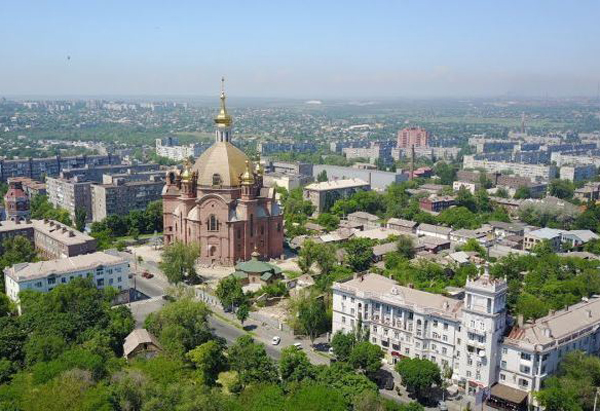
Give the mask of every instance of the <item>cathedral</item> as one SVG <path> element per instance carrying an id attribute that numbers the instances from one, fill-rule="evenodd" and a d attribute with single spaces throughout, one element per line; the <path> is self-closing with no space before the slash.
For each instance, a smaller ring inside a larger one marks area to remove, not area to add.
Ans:
<path id="1" fill-rule="evenodd" d="M 283 253 L 283 217 L 281 208 L 275 198 L 275 188 L 263 188 L 263 171 L 259 163 L 254 166 L 245 154 L 231 143 L 232 117 L 228 114 L 225 103 L 225 94 L 222 87 L 220 98 L 220 111 L 216 118 L 216 141 L 192 164 L 187 162 L 182 171 L 169 169 L 163 191 L 164 245 L 180 240 L 186 244 L 198 244 L 200 248 L 200 263 L 208 265 L 235 265 L 238 261 L 250 260 L 254 251 L 264 259 L 279 258 Z"/>

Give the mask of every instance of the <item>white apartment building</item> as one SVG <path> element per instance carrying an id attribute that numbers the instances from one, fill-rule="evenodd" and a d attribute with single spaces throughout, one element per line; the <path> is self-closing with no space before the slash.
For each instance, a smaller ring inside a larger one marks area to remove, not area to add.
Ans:
<path id="1" fill-rule="evenodd" d="M 77 256 L 32 263 L 20 263 L 4 269 L 6 293 L 11 300 L 19 302 L 18 293 L 28 289 L 47 293 L 60 284 L 65 284 L 79 277 L 91 278 L 95 285 L 99 288 L 111 286 L 119 290 L 129 289 L 129 263 L 124 259 L 108 252 L 97 252 L 89 254 L 85 254 Z"/>
<path id="2" fill-rule="evenodd" d="M 589 354 L 598 354 L 600 347 L 600 298 L 585 299 L 579 303 L 556 312 L 551 312 L 548 316 L 523 324 L 521 320 L 504 339 L 501 347 L 499 377 L 499 383 L 526 393 L 529 401 L 532 405 L 537 405 L 532 393 L 539 390 L 543 381 L 557 371 L 560 361 L 569 351 L 582 350 Z"/>
<path id="3" fill-rule="evenodd" d="M 593 164 L 578 164 L 574 165 L 565 165 L 560 168 L 560 179 L 568 180 L 574 182 L 585 180 L 591 180 L 596 176 L 597 170 L 596 166 Z"/>
<path id="4" fill-rule="evenodd" d="M 185 146 L 179 144 L 178 138 L 172 137 L 168 137 L 163 139 L 156 139 L 156 154 L 162 157 L 166 157 L 175 161 L 182 161 L 190 157 L 197 158 L 203 153 L 208 146 L 207 144 L 200 144 L 198 143 Z"/>
<path id="5" fill-rule="evenodd" d="M 520 163 L 497 161 L 482 160 L 476 159 L 474 155 L 465 155 L 463 159 L 463 169 L 473 169 L 482 168 L 491 173 L 502 172 L 510 170 L 516 175 L 526 177 L 537 180 L 550 180 L 556 178 L 558 174 L 558 170 L 556 166 L 552 165 L 544 165 Z"/>
<path id="6" fill-rule="evenodd" d="M 480 184 L 463 181 L 454 181 L 453 184 L 453 191 L 458 191 L 462 188 L 464 188 L 470 192 L 471 194 L 475 194 L 476 191 L 480 188 Z"/>
<path id="7" fill-rule="evenodd" d="M 448 367 L 452 369 L 454 382 L 481 402 L 489 387 L 497 381 L 497 370 L 499 358 L 499 344 L 506 325 L 506 302 L 507 286 L 505 281 L 492 279 L 487 274 L 466 283 L 464 301 L 400 286 L 394 280 L 375 274 L 370 274 L 344 282 L 333 283 L 333 308 L 332 331 L 352 332 L 360 323 L 370 331 L 370 341 L 383 349 L 389 362 L 395 362 L 404 357 L 428 359 L 438 364 L 441 368 Z"/>

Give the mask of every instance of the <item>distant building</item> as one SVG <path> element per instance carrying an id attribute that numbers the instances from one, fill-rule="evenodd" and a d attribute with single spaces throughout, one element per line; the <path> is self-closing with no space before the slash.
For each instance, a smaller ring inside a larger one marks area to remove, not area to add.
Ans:
<path id="1" fill-rule="evenodd" d="M 363 229 L 365 230 L 382 227 L 379 222 L 379 218 L 375 215 L 366 212 L 358 211 L 353 213 L 348 214 L 346 217 L 348 221 L 362 225 Z"/>
<path id="2" fill-rule="evenodd" d="M 234 278 L 239 279 L 244 286 L 250 285 L 254 285 L 254 288 L 259 288 L 271 284 L 277 280 L 283 280 L 283 275 L 282 270 L 278 267 L 269 263 L 259 260 L 260 254 L 256 251 L 252 253 L 250 261 L 240 262 L 235 265 L 235 272 L 231 274 Z"/>
<path id="3" fill-rule="evenodd" d="M 49 176 L 58 176 L 62 170 L 69 168 L 81 168 L 86 166 L 93 167 L 121 163 L 121 157 L 110 155 L 85 155 L 81 156 L 61 157 L 61 156 L 42 158 L 15 159 L 13 160 L 0 159 L 0 181 L 6 181 L 12 177 L 26 177 L 40 181 Z"/>
<path id="4" fill-rule="evenodd" d="M 319 213 L 329 209 L 337 200 L 346 198 L 359 191 L 370 190 L 370 184 L 364 180 L 352 178 L 353 179 L 336 180 L 318 183 L 309 184 L 303 189 L 305 199 L 311 201 L 316 208 L 316 212 Z"/>
<path id="5" fill-rule="evenodd" d="M 280 142 L 258 142 L 257 149 L 262 156 L 266 156 L 277 153 L 290 152 L 296 152 L 300 153 L 309 152 L 314 152 L 318 149 L 316 143 L 310 142 L 296 142 L 292 143 Z"/>
<path id="6" fill-rule="evenodd" d="M 263 179 L 263 183 L 265 187 L 276 187 L 274 186 L 285 188 L 288 192 L 296 188 L 302 187 L 313 182 L 314 178 L 312 176 L 309 176 L 294 174 L 272 172 L 270 173 L 265 173 Z"/>
<path id="7" fill-rule="evenodd" d="M 575 190 L 574 197 L 582 201 L 598 201 L 600 198 L 600 182 L 591 182 L 586 184 L 582 187 Z"/>
<path id="8" fill-rule="evenodd" d="M 410 127 L 399 131 L 397 137 L 397 147 L 400 148 L 421 147 L 425 147 L 429 145 L 430 134 L 426 130 L 419 127 Z"/>
<path id="9" fill-rule="evenodd" d="M 191 157 L 196 158 L 202 154 L 209 146 L 209 144 L 194 143 L 187 145 L 179 145 L 179 139 L 176 137 L 167 137 L 160 139 L 156 139 L 156 154 L 162 157 L 165 157 L 175 161 L 182 161 Z"/>
<path id="10" fill-rule="evenodd" d="M 596 176 L 597 172 L 596 166 L 592 164 L 585 165 L 565 165 L 560 168 L 560 178 L 566 180 L 574 182 L 585 180 L 591 180 Z"/>
<path id="11" fill-rule="evenodd" d="M 22 236 L 30 240 L 41 254 L 46 258 L 54 259 L 75 256 L 96 251 L 96 240 L 90 236 L 78 231 L 73 228 L 52 220 L 30 220 L 29 222 L 13 221 L 6 221 L 0 222 L 0 252 L 2 242 L 6 239 L 18 236 Z"/>
<path id="12" fill-rule="evenodd" d="M 93 221 L 101 221 L 105 218 L 111 215 L 125 215 L 134 210 L 142 210 L 146 208 L 150 202 L 162 199 L 162 190 L 164 186 L 164 180 L 163 176 L 150 175 L 150 179 L 145 181 L 128 181 L 123 177 L 116 178 L 107 175 L 104 180 L 104 184 L 91 184 L 91 195 L 92 213 Z"/>
<path id="13" fill-rule="evenodd" d="M 102 182 L 105 174 L 115 175 L 120 174 L 131 174 L 154 171 L 160 170 L 160 166 L 155 163 L 148 163 L 144 164 L 117 164 L 98 166 L 92 166 L 77 168 L 71 168 L 65 169 L 60 173 L 60 177 L 64 179 L 68 179 L 78 178 L 79 181 Z"/>
<path id="14" fill-rule="evenodd" d="M 422 223 L 417 227 L 416 234 L 419 236 L 426 236 L 439 238 L 445 240 L 450 240 L 450 233 L 452 232 L 452 228 L 448 227 L 440 226 L 429 224 Z"/>
<path id="15" fill-rule="evenodd" d="M 288 174 L 306 176 L 313 176 L 313 164 L 309 163 L 297 162 L 291 162 L 277 161 L 267 160 L 265 163 L 265 171 L 270 172 Z"/>
<path id="16" fill-rule="evenodd" d="M 462 181 L 454 181 L 453 184 L 453 189 L 454 191 L 458 191 L 462 188 L 464 188 L 472 194 L 476 194 L 474 193 L 480 188 L 480 184 Z"/>
<path id="17" fill-rule="evenodd" d="M 40 182 L 27 177 L 14 177 L 8 179 L 8 183 L 14 181 L 18 181 L 22 183 L 23 189 L 30 199 L 37 195 L 46 195 L 47 193 L 46 188 L 46 184 Z"/>
<path id="18" fill-rule="evenodd" d="M 24 290 L 32 290 L 42 292 L 48 292 L 60 284 L 65 284 L 76 278 L 90 278 L 99 289 L 109 286 L 119 290 L 129 289 L 129 264 L 127 260 L 107 252 L 97 252 L 88 254 L 31 263 L 19 263 L 4 270 L 6 293 L 13 301 L 17 302 L 19 293 Z"/>
<path id="19" fill-rule="evenodd" d="M 468 169 L 473 169 L 482 168 L 488 172 L 493 173 L 507 171 L 512 171 L 515 175 L 527 177 L 534 179 L 547 181 L 556 178 L 558 174 L 557 167 L 553 165 L 531 164 L 502 161 L 492 161 L 484 159 L 476 159 L 474 155 L 465 155 L 463 159 L 463 168 Z"/>
<path id="20" fill-rule="evenodd" d="M 395 230 L 406 233 L 415 233 L 418 223 L 410 220 L 406 220 L 397 218 L 390 218 L 387 222 L 386 227 Z"/>
<path id="21" fill-rule="evenodd" d="M 48 177 L 46 180 L 47 184 L 48 201 L 55 206 L 67 210 L 72 221 L 75 221 L 76 212 L 79 208 L 86 212 L 86 221 L 92 221 L 92 204 L 90 188 L 92 182 L 86 181 L 82 181 L 78 178 L 69 179 Z"/>
<path id="22" fill-rule="evenodd" d="M 432 195 L 431 197 L 424 198 L 419 201 L 420 208 L 432 212 L 440 212 L 445 210 L 455 205 L 456 203 L 455 198 L 451 196 L 440 196 Z"/>
<path id="23" fill-rule="evenodd" d="M 314 165 L 313 170 L 313 175 L 316 179 L 321 172 L 325 171 L 329 180 L 361 179 L 369 183 L 372 189 L 377 190 L 384 190 L 390 185 L 396 183 L 400 183 L 408 180 L 408 173 L 402 172 L 389 172 L 376 170 L 360 169 L 348 167 L 329 165 Z"/>

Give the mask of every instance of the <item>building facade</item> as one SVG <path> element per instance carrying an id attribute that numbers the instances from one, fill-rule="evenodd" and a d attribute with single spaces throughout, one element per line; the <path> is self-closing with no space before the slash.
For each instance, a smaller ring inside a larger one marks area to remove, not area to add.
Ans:
<path id="1" fill-rule="evenodd" d="M 91 182 L 87 181 L 82 181 L 77 177 L 70 179 L 49 177 L 46 179 L 47 185 L 48 201 L 56 207 L 62 208 L 68 211 L 72 221 L 75 221 L 76 210 L 81 209 L 86 211 L 86 221 L 91 221 L 92 217 Z"/>
<path id="2" fill-rule="evenodd" d="M 129 289 L 129 264 L 125 259 L 106 252 L 95 252 L 95 253 L 31 263 L 20 263 L 4 269 L 6 293 L 12 301 L 18 302 L 20 292 L 24 290 L 32 290 L 42 292 L 48 292 L 60 284 L 66 284 L 76 278 L 90 278 L 99 289 L 110 286 L 120 290 Z"/>
<path id="3" fill-rule="evenodd" d="M 399 148 L 422 147 L 427 147 L 429 144 L 430 135 L 425 129 L 418 127 L 410 127 L 398 131 L 397 140 L 397 147 Z"/>
<path id="4" fill-rule="evenodd" d="M 166 184 L 163 190 L 164 242 L 166 246 L 175 241 L 181 241 L 187 244 L 198 244 L 201 250 L 200 261 L 204 264 L 234 265 L 240 260 L 249 260 L 255 250 L 263 258 L 279 258 L 283 252 L 283 217 L 281 208 L 275 198 L 275 189 L 263 187 L 262 175 L 263 171 L 259 164 L 256 169 L 245 154 L 231 143 L 231 129 L 232 119 L 225 108 L 225 93 L 221 91 L 221 109 L 215 120 L 217 126 L 216 135 L 216 142 L 199 157 L 193 166 L 188 163 L 182 172 L 173 170 L 168 172 Z"/>
<path id="5" fill-rule="evenodd" d="M 597 173 L 597 169 L 595 165 L 592 164 L 582 165 L 565 165 L 560 168 L 560 178 L 574 182 L 585 180 L 590 180 L 594 178 Z"/>
<path id="6" fill-rule="evenodd" d="M 310 201 L 315 207 L 317 213 L 321 213 L 329 209 L 337 200 L 346 198 L 359 191 L 370 190 L 370 184 L 364 180 L 353 178 L 351 179 L 336 180 L 310 184 L 304 187 L 303 192 L 304 199 Z"/>
<path id="7" fill-rule="evenodd" d="M 198 143 L 186 145 L 179 145 L 179 139 L 176 137 L 167 137 L 160 139 L 156 139 L 155 144 L 155 150 L 157 155 L 168 158 L 175 161 L 182 161 L 190 157 L 195 159 L 203 153 L 209 145 Z"/>
<path id="8" fill-rule="evenodd" d="M 30 217 L 30 204 L 28 195 L 25 192 L 21 181 L 10 181 L 8 189 L 4 197 L 4 208 L 7 220 L 14 221 L 28 221 Z"/>

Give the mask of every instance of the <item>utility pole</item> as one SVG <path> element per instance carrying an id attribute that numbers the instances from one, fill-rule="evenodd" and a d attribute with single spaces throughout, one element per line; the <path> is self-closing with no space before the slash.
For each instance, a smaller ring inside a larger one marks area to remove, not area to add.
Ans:
<path id="1" fill-rule="evenodd" d="M 594 400 L 594 402 L 593 411 L 596 411 L 598 395 L 599 393 L 600 387 L 598 387 L 597 386 L 595 395 Z"/>

